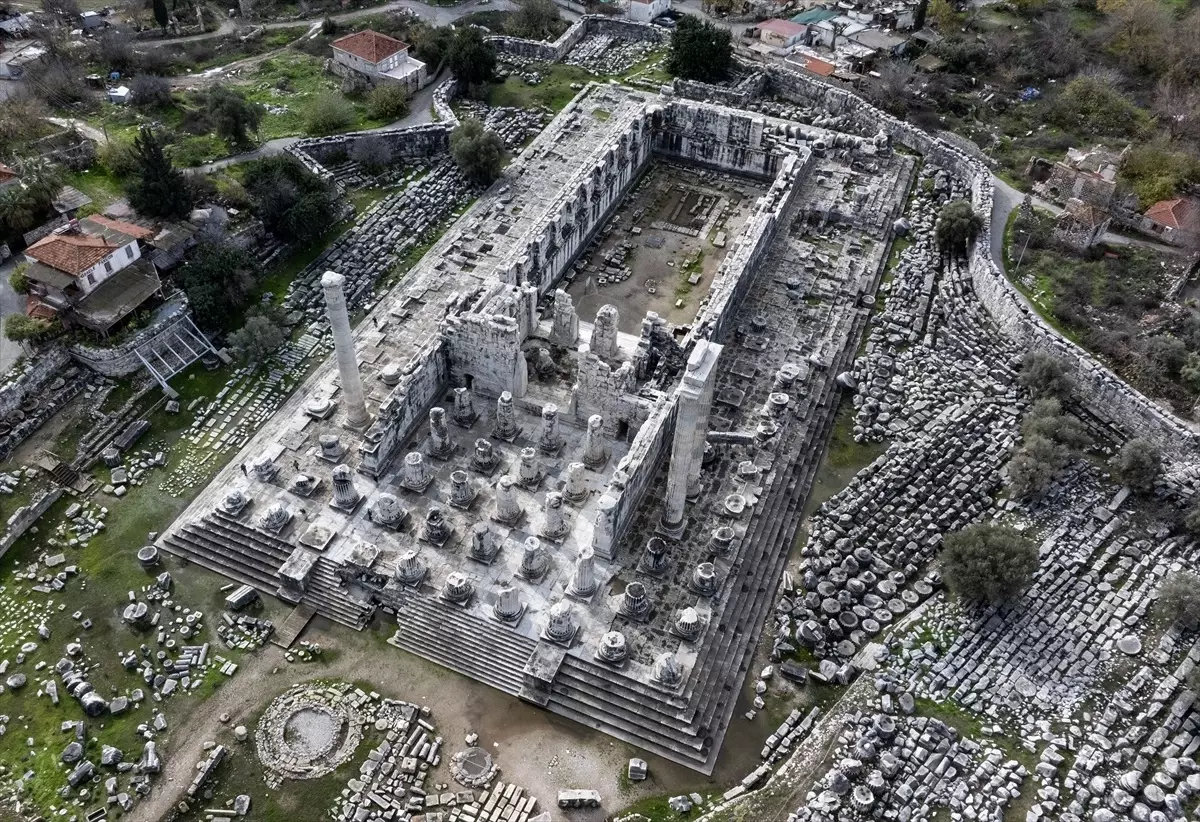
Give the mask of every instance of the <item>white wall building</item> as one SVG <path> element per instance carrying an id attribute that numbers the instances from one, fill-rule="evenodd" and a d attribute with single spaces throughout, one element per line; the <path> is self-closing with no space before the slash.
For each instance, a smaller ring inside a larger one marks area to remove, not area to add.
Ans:
<path id="1" fill-rule="evenodd" d="M 376 82 L 396 82 L 402 84 L 411 92 L 417 91 L 428 82 L 425 63 L 408 56 L 408 44 L 386 35 L 370 30 L 365 30 L 339 39 L 331 43 L 335 62 Z"/>
<path id="2" fill-rule="evenodd" d="M 670 10 L 670 0 L 630 0 L 628 11 L 628 18 L 638 22 L 649 22 Z"/>

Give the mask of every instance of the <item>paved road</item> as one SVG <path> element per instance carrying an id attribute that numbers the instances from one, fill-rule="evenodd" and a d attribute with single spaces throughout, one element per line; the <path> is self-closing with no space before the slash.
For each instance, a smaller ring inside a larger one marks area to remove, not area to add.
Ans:
<path id="1" fill-rule="evenodd" d="M 392 11 L 406 9 L 428 23 L 439 26 L 449 25 L 464 15 L 477 11 L 508 11 L 516 9 L 518 5 L 510 0 L 493 0 L 485 3 L 478 0 L 453 6 L 435 6 L 415 0 L 397 0 L 382 5 L 328 15 L 336 21 L 348 21 Z M 244 19 L 223 21 L 220 27 L 215 31 L 197 35 L 157 40 L 139 41 L 138 46 L 152 48 L 167 47 L 222 37 L 241 29 L 248 29 L 258 24 Z M 306 25 L 320 25 L 322 20 L 306 20 L 280 21 L 264 24 L 267 30 L 276 30 Z"/>
<path id="2" fill-rule="evenodd" d="M 992 258 L 1001 270 L 1005 270 L 1003 255 L 1004 230 L 1011 212 L 1021 204 L 1025 194 L 998 178 L 994 177 L 994 187 L 992 226 L 990 241 Z M 1163 253 L 1174 254 L 1182 253 L 1179 248 L 1141 238 L 1129 236 L 1109 231 L 1101 237 L 1103 242 L 1114 245 L 1133 245 Z M 1062 207 L 1037 197 L 1033 197 L 1033 205 L 1038 209 L 1048 211 L 1056 215 L 1062 213 Z"/>

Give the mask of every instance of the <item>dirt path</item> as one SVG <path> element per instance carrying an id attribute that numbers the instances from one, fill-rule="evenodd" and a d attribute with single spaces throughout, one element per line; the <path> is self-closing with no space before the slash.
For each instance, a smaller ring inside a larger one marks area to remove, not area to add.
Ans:
<path id="1" fill-rule="evenodd" d="M 476 732 L 500 769 L 500 779 L 524 787 L 545 808 L 553 807 L 558 789 L 574 787 L 600 790 L 606 807 L 593 812 L 573 812 L 572 822 L 599 822 L 609 813 L 638 798 L 696 785 L 705 778 L 669 762 L 650 759 L 651 778 L 635 791 L 622 794 L 619 776 L 634 750 L 627 745 L 388 646 L 381 641 L 391 632 L 385 627 L 356 634 L 316 619 L 303 636 L 331 651 L 332 660 L 326 664 L 288 664 L 281 649 L 270 644 L 246 659 L 232 679 L 195 710 L 184 709 L 175 719 L 162 750 L 164 766 L 152 792 L 127 817 L 134 822 L 155 822 L 167 815 L 183 795 L 203 754 L 206 740 L 234 746 L 232 728 L 244 723 L 253 734 L 251 719 L 274 698 L 295 684 L 319 678 L 371 683 L 381 694 L 429 706 L 439 735 L 445 739 L 447 754 L 463 748 L 466 733 Z M 451 782 L 444 763 L 432 775 L 432 781 Z M 252 742 L 238 749 L 253 758 Z M 221 714 L 229 714 L 229 723 L 220 723 Z"/>

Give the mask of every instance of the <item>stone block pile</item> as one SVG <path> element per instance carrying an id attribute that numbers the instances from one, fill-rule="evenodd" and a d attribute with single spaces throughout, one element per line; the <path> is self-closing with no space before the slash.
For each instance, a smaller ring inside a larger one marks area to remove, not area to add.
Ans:
<path id="1" fill-rule="evenodd" d="M 639 63 L 645 60 L 658 48 L 658 44 L 650 41 L 629 41 L 608 33 L 600 33 L 586 36 L 568 52 L 563 62 L 583 68 L 595 74 L 602 75 L 624 74 Z"/>

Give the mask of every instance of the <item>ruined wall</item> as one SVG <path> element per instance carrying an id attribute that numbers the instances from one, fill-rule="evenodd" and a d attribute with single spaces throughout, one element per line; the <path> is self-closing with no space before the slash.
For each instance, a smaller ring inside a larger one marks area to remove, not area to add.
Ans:
<path id="1" fill-rule="evenodd" d="M 742 80 L 732 87 L 720 86 L 677 78 L 673 79 L 670 85 L 671 92 L 680 96 L 702 101 L 718 103 L 738 108 L 746 108 L 753 100 L 762 95 L 768 81 L 767 74 L 758 70 L 752 70 Z"/>
<path id="2" fill-rule="evenodd" d="M 4 556 L 9 548 L 62 496 L 63 488 L 56 486 L 51 490 L 43 494 L 35 501 L 28 505 L 18 508 L 8 520 L 5 531 L 0 539 L 0 559 Z"/>
<path id="3" fill-rule="evenodd" d="M 187 320 L 190 315 L 186 300 L 179 296 L 162 308 L 159 317 L 155 323 L 119 345 L 109 348 L 100 348 L 79 344 L 70 347 L 69 352 L 73 358 L 93 371 L 111 377 L 124 377 L 136 372 L 144 367 L 136 352 L 141 346 L 153 345 L 171 335 L 178 326 Z"/>
<path id="4" fill-rule="evenodd" d="M 486 395 L 496 396 L 505 391 L 511 392 L 515 398 L 526 394 L 528 374 L 522 346 L 529 329 L 527 305 L 529 301 L 524 294 L 513 294 L 500 305 L 489 305 L 484 312 L 448 317 L 442 332 L 450 353 L 452 380 L 459 385 L 470 385 L 472 389 Z M 530 288 L 528 294 L 537 299 Z"/>
<path id="5" fill-rule="evenodd" d="M 763 178 L 773 178 L 778 173 L 782 155 L 765 140 L 766 122 L 764 117 L 731 109 L 696 105 L 680 101 L 671 101 L 656 119 L 653 143 L 655 152 L 675 158 L 731 172 Z"/>
<path id="6" fill-rule="evenodd" d="M 449 134 L 453 127 L 451 123 L 439 122 L 391 130 L 356 132 L 297 141 L 286 149 L 303 162 L 307 159 L 321 165 L 348 152 L 355 144 L 364 139 L 382 140 L 392 151 L 394 158 L 426 158 L 446 153 L 449 149 Z"/>
<path id="7" fill-rule="evenodd" d="M 604 493 L 616 501 L 615 515 L 614 544 L 618 544 L 634 517 L 646 491 L 658 470 L 668 458 L 675 423 L 677 406 L 676 396 L 659 395 L 648 417 L 639 430 L 625 456 L 621 459 Z M 636 551 L 642 546 L 623 546 L 632 551 Z"/>
<path id="8" fill-rule="evenodd" d="M 410 431 L 425 419 L 428 408 L 441 394 L 449 379 L 448 349 L 440 339 L 430 341 L 428 345 L 411 358 L 402 371 L 400 382 L 380 405 L 379 415 L 368 431 L 364 441 L 360 446 L 360 471 L 377 479 L 385 472 L 389 464 L 401 453 L 402 447 Z"/>
<path id="9" fill-rule="evenodd" d="M 994 186 L 992 175 L 982 163 L 940 139 L 880 111 L 848 91 L 786 70 L 771 68 L 767 91 L 794 101 L 821 107 L 842 128 L 857 128 L 862 135 L 884 130 L 894 142 L 906 145 L 971 182 L 973 206 L 984 220 L 984 230 L 969 259 L 969 285 L 1004 333 L 1027 348 L 1043 350 L 1062 359 L 1072 371 L 1077 383 L 1079 397 L 1092 413 L 1132 436 L 1144 437 L 1155 443 L 1168 459 L 1200 459 L 1200 433 L 1134 389 L 1080 347 L 1064 338 L 1044 321 L 989 255 Z"/>
<path id="10" fill-rule="evenodd" d="M 553 42 L 538 41 L 506 36 L 493 36 L 485 39 L 499 52 L 526 59 L 550 62 L 560 62 L 574 46 L 587 36 L 605 34 L 627 40 L 665 42 L 670 35 L 660 27 L 624 18 L 601 15 L 584 15 Z"/>
<path id="11" fill-rule="evenodd" d="M 4 374 L 4 381 L 0 388 L 0 417 L 5 416 L 21 407 L 27 398 L 40 393 L 49 382 L 59 374 L 70 358 L 66 349 L 56 344 L 41 348 L 35 355 L 24 357 Z"/>

